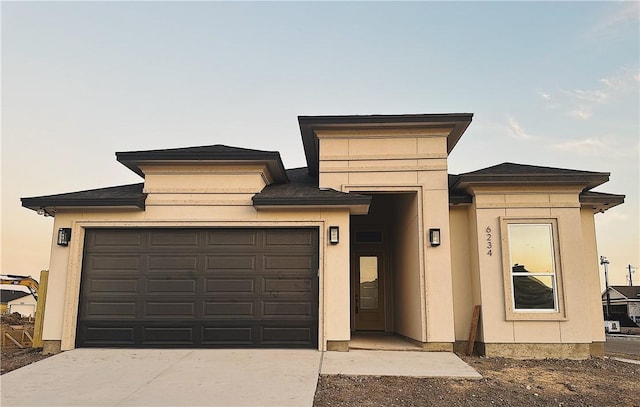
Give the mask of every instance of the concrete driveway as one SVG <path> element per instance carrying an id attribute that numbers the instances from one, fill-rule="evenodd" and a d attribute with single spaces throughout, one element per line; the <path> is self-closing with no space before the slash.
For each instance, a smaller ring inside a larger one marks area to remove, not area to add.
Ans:
<path id="1" fill-rule="evenodd" d="M 275 406 L 312 406 L 323 353 L 314 350 L 277 350 L 261 349 L 249 350 L 179 349 L 175 350 L 161 349 L 78 349 L 62 353 L 1 376 L 1 403 L 2 407 L 19 406 Z"/>

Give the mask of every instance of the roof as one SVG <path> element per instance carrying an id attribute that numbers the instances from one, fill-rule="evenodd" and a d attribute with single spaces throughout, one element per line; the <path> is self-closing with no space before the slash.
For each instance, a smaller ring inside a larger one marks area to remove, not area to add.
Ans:
<path id="1" fill-rule="evenodd" d="M 4 304 L 17 299 L 22 298 L 26 296 L 30 296 L 31 294 L 27 292 L 23 291 L 15 290 L 7 290 L 3 289 L 1 290 L 0 291 L 0 302 Z"/>
<path id="2" fill-rule="evenodd" d="M 287 182 L 285 170 L 279 152 L 248 149 L 223 145 L 210 145 L 208 146 L 139 151 L 121 152 L 116 152 L 117 160 L 140 176 L 144 178 L 144 173 L 140 168 L 141 164 L 153 162 L 204 162 L 219 161 L 239 163 L 262 162 L 266 164 L 276 183 L 282 183 Z"/>
<path id="3" fill-rule="evenodd" d="M 625 195 L 612 194 L 590 191 L 583 191 L 579 197 L 580 203 L 584 206 L 590 206 L 595 213 L 604 211 L 618 205 L 624 203 Z"/>
<path id="4" fill-rule="evenodd" d="M 636 299 L 640 300 L 640 286 L 610 286 L 609 288 L 617 291 L 625 297 L 629 299 Z"/>
<path id="5" fill-rule="evenodd" d="M 294 206 L 312 207 L 327 206 L 350 207 L 353 214 L 362 213 L 367 213 L 371 200 L 370 196 L 363 195 L 352 193 L 346 193 L 330 189 L 322 189 L 318 187 L 318 178 L 310 176 L 307 167 L 287 170 L 287 174 L 290 182 L 287 184 L 274 184 L 267 186 L 260 192 L 254 195 L 252 199 L 254 207 L 261 208 L 289 207 Z"/>
<path id="6" fill-rule="evenodd" d="M 471 204 L 473 201 L 473 197 L 469 194 L 460 189 L 455 189 L 453 187 L 459 176 L 452 174 L 448 174 L 449 199 L 449 204 L 455 205 L 464 204 Z"/>
<path id="7" fill-rule="evenodd" d="M 133 184 L 102 188 L 59 194 L 25 198 L 21 198 L 22 206 L 36 211 L 41 210 L 47 211 L 47 214 L 52 215 L 53 207 L 133 207 L 144 209 L 146 196 L 143 192 L 144 183 Z"/>
<path id="8" fill-rule="evenodd" d="M 608 181 L 610 173 L 597 172 L 529 165 L 506 162 L 497 165 L 459 175 L 453 186 L 456 187 L 463 187 L 473 184 L 505 184 L 509 183 L 528 184 L 573 184 L 584 185 L 585 190 L 591 189 Z"/>
<path id="9" fill-rule="evenodd" d="M 448 182 L 449 186 L 450 204 L 472 203 L 472 197 L 468 192 L 468 187 L 472 185 L 492 185 L 501 184 L 538 185 L 542 184 L 571 185 L 582 185 L 583 189 L 579 196 L 580 203 L 584 206 L 590 206 L 595 213 L 604 211 L 618 205 L 624 203 L 625 195 L 620 195 L 589 191 L 591 189 L 608 181 L 610 174 L 605 172 L 597 172 L 529 165 L 506 162 L 494 166 L 458 175 L 449 175 Z"/>
<path id="10" fill-rule="evenodd" d="M 316 130 L 324 129 L 367 128 L 388 128 L 401 127 L 405 128 L 418 127 L 450 127 L 451 131 L 447 138 L 447 148 L 449 154 L 473 119 L 473 113 L 448 113 L 446 114 L 415 114 L 393 115 L 352 115 L 330 116 L 299 116 L 298 120 L 304 147 L 309 173 L 317 176 L 319 169 L 319 152 L 318 140 L 315 134 Z"/>

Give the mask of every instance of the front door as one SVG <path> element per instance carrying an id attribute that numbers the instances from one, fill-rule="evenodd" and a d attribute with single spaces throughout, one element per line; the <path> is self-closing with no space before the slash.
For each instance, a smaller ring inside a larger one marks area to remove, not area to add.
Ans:
<path id="1" fill-rule="evenodd" d="M 385 330 L 384 298 L 384 291 L 383 268 L 384 263 L 382 253 L 374 251 L 355 252 L 355 260 L 353 278 L 353 300 L 356 330 Z"/>

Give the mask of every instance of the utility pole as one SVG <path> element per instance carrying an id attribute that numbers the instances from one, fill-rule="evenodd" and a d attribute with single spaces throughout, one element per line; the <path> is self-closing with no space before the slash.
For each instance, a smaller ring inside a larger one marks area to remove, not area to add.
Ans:
<path id="1" fill-rule="evenodd" d="M 609 262 L 607 258 L 603 256 L 600 256 L 600 265 L 604 265 L 605 280 L 606 294 L 606 315 L 608 321 L 610 314 L 610 293 L 608 279 L 608 266 Z"/>
<path id="2" fill-rule="evenodd" d="M 628 266 L 628 274 L 629 286 L 633 286 L 632 275 L 635 271 L 635 269 L 630 263 Z"/>

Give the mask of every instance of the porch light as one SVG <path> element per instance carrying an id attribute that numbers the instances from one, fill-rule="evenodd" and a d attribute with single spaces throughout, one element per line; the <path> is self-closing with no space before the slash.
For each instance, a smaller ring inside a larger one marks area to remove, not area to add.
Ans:
<path id="1" fill-rule="evenodd" d="M 438 228 L 433 228 L 429 229 L 429 241 L 431 246 L 436 247 L 440 245 L 441 243 L 441 236 L 440 229 Z"/>
<path id="2" fill-rule="evenodd" d="M 71 234 L 71 228 L 60 228 L 58 231 L 57 241 L 57 245 L 64 246 L 68 246 L 70 240 Z"/>
<path id="3" fill-rule="evenodd" d="M 339 242 L 339 227 L 337 226 L 330 226 L 329 229 L 329 243 L 333 245 L 338 244 Z"/>

